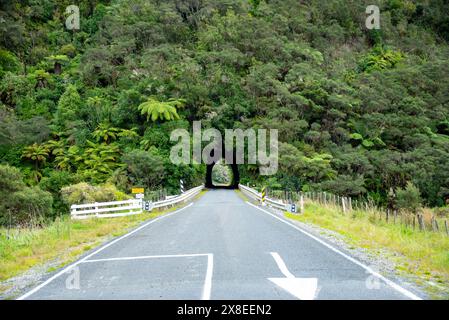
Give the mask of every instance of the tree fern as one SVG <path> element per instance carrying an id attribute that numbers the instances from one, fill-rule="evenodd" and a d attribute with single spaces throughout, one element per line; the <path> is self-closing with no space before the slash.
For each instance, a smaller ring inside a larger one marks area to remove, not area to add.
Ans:
<path id="1" fill-rule="evenodd" d="M 154 122 L 158 120 L 165 121 L 170 121 L 180 119 L 176 109 L 184 106 L 185 102 L 183 99 L 170 99 L 166 102 L 162 102 L 150 96 L 147 101 L 141 104 L 138 108 L 142 115 L 146 115 L 148 121 L 152 121 Z"/>

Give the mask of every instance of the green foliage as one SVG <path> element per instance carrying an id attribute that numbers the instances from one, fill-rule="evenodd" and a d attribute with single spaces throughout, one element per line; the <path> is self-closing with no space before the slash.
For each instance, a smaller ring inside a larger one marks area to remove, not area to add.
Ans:
<path id="1" fill-rule="evenodd" d="M 96 142 L 103 142 L 107 144 L 114 140 L 118 140 L 116 139 L 120 137 L 131 138 L 138 137 L 138 135 L 133 128 L 133 130 L 122 129 L 113 127 L 108 123 L 101 123 L 93 133 L 93 137 L 98 141 Z"/>
<path id="2" fill-rule="evenodd" d="M 77 120 L 80 114 L 81 104 L 82 106 L 82 101 L 80 96 L 75 85 L 68 85 L 65 91 L 60 98 L 58 102 L 57 109 L 55 115 L 55 122 L 57 126 L 61 129 L 70 127 L 71 122 Z"/>
<path id="3" fill-rule="evenodd" d="M 119 147 L 115 144 L 96 144 L 90 141 L 87 141 L 88 147 L 84 151 L 83 155 L 78 159 L 82 161 L 83 166 L 81 166 L 82 172 L 86 179 L 96 182 L 102 182 L 106 180 L 108 176 L 110 176 L 115 169 L 122 166 L 122 164 L 118 162 L 120 155 Z"/>
<path id="4" fill-rule="evenodd" d="M 365 182 L 362 176 L 353 176 L 341 175 L 332 180 L 321 183 L 321 188 L 331 193 L 336 194 L 343 196 L 347 196 L 352 197 L 363 195 L 366 193 L 366 189 L 364 188 Z"/>
<path id="5" fill-rule="evenodd" d="M 0 188 L 2 197 L 7 197 L 11 193 L 18 191 L 24 187 L 26 187 L 22 180 L 22 176 L 20 172 L 17 168 L 12 167 L 8 165 L 0 165 Z"/>
<path id="6" fill-rule="evenodd" d="M 40 162 L 45 162 L 49 154 L 49 151 L 45 145 L 39 145 L 35 143 L 35 144 L 29 146 L 24 149 L 22 157 L 33 161 L 37 164 L 42 163 Z"/>
<path id="7" fill-rule="evenodd" d="M 233 180 L 232 172 L 231 168 L 227 165 L 223 163 L 220 162 L 215 164 L 212 170 L 212 181 L 214 185 L 218 185 L 227 186 L 231 185 L 231 184 Z"/>
<path id="8" fill-rule="evenodd" d="M 22 158 L 30 160 L 34 163 L 35 169 L 33 173 L 32 174 L 33 179 L 37 182 L 41 179 L 41 174 L 39 170 L 40 165 L 45 163 L 49 155 L 49 151 L 44 144 L 40 145 L 36 144 L 29 146 L 24 149 L 22 154 Z"/>
<path id="9" fill-rule="evenodd" d="M 174 99 L 170 99 L 166 102 L 160 102 L 154 98 L 150 97 L 147 101 L 141 104 L 138 108 L 142 115 L 146 115 L 147 121 L 151 120 L 154 122 L 158 120 L 164 121 L 169 121 L 179 119 L 179 116 L 177 112 L 177 108 L 184 106 L 184 100 L 180 99 L 178 100 Z"/>
<path id="10" fill-rule="evenodd" d="M 81 159 L 80 155 L 80 151 L 79 147 L 75 146 L 70 146 L 66 150 L 56 151 L 59 149 L 54 149 L 53 152 L 56 155 L 54 160 L 54 164 L 57 169 L 68 171 L 73 171 L 82 159 Z"/>
<path id="11" fill-rule="evenodd" d="M 39 186 L 54 196 L 54 216 L 67 209 L 57 189 L 81 181 L 97 184 L 112 181 L 126 193 L 132 184 L 142 184 L 150 188 L 165 187 L 170 192 L 178 192 L 180 177 L 190 186 L 204 182 L 205 165 L 174 166 L 169 159 L 171 145 L 170 134 L 175 129 L 191 129 L 192 120 L 202 120 L 204 126 L 220 129 L 249 128 L 278 129 L 280 142 L 279 172 L 271 177 L 259 177 L 257 166 L 243 165 L 239 167 L 242 181 L 292 190 L 328 190 L 339 194 L 370 197 L 380 204 L 387 204 L 389 190 L 404 187 L 409 180 L 418 188 L 424 205 L 443 206 L 449 199 L 449 121 L 447 114 L 449 64 L 448 27 L 448 4 L 444 1 L 385 0 L 380 3 L 382 11 L 381 30 L 366 31 L 364 25 L 366 4 L 356 0 L 260 1 L 137 0 L 133 1 L 86 0 L 78 1 L 82 14 L 81 30 L 74 33 L 65 30 L 64 11 L 69 1 L 2 1 L 0 12 L 0 162 L 19 167 L 27 184 Z"/>
<path id="12" fill-rule="evenodd" d="M 416 213 L 418 209 L 422 206 L 422 202 L 420 193 L 419 189 L 410 182 L 409 181 L 404 189 L 400 188 L 396 189 L 396 204 L 398 208 L 410 211 Z"/>
<path id="13" fill-rule="evenodd" d="M 104 141 L 102 142 L 108 143 L 112 141 L 117 139 L 120 129 L 112 127 L 107 123 L 101 123 L 93 133 L 93 137 L 99 142 Z"/>
<path id="14" fill-rule="evenodd" d="M 133 150 L 122 157 L 122 160 L 126 165 L 125 169 L 129 180 L 129 186 L 141 186 L 151 190 L 153 190 L 160 186 L 163 180 L 165 174 L 164 167 L 164 159 L 154 151 Z"/>
<path id="15" fill-rule="evenodd" d="M 64 187 L 77 182 L 79 178 L 75 175 L 65 171 L 49 170 L 48 172 L 44 172 L 44 176 L 39 183 L 39 187 L 43 190 L 51 193 L 54 199 L 53 204 L 53 211 L 54 215 L 63 215 L 69 212 L 69 207 L 63 202 L 61 197 L 60 190 Z"/>
<path id="16" fill-rule="evenodd" d="M 0 49 L 0 79 L 2 78 L 6 71 L 7 72 L 15 72 L 19 71 L 19 67 L 20 65 L 18 59 L 10 52 L 6 50 L 2 49 Z"/>
<path id="17" fill-rule="evenodd" d="M 372 51 L 360 60 L 358 68 L 361 72 L 365 72 L 382 71 L 382 70 L 395 68 L 404 58 L 404 55 L 399 51 L 394 51 L 390 49 L 385 49 L 381 46 L 376 46 Z"/>
<path id="18" fill-rule="evenodd" d="M 108 184 L 96 186 L 93 186 L 87 183 L 83 182 L 77 184 L 68 186 L 61 189 L 62 198 L 65 204 L 69 206 L 73 204 L 83 204 L 97 202 L 101 202 L 118 201 L 128 199 L 130 198 L 125 194 L 117 190 L 115 186 Z"/>
<path id="19" fill-rule="evenodd" d="M 51 217 L 53 212 L 52 209 L 53 200 L 52 195 L 48 192 L 43 191 L 37 187 L 27 187 L 23 181 L 22 175 L 19 170 L 8 165 L 0 165 L 0 225 L 5 226 L 27 225 L 34 224 L 40 224 L 46 219 Z"/>

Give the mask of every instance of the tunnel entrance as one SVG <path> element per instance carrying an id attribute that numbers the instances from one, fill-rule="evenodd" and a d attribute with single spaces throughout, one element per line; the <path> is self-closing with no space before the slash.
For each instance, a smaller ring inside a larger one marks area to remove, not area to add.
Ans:
<path id="1" fill-rule="evenodd" d="M 219 161 L 213 166 L 212 171 L 212 184 L 216 187 L 228 187 L 232 184 L 233 178 L 233 174 L 232 170 L 229 165 L 225 164 L 223 160 Z"/>
<path id="2" fill-rule="evenodd" d="M 215 163 L 207 165 L 206 178 L 206 182 L 205 184 L 206 188 L 225 189 L 237 189 L 239 182 L 239 176 L 238 165 L 234 164 L 226 165 L 223 158 L 221 160 Z"/>
<path id="3" fill-rule="evenodd" d="M 215 149 L 212 149 L 210 153 L 206 162 L 207 166 L 206 175 L 205 187 L 211 189 L 237 189 L 240 182 L 240 177 L 237 162 L 235 149 L 233 148 L 227 151 L 223 143 L 222 145 L 223 154 L 219 153 L 221 158 L 214 160 L 215 153 Z M 233 173 L 229 175 L 231 179 L 226 184 L 222 183 L 214 183 L 213 174 L 214 168 L 216 165 L 221 166 L 226 165 L 229 169 Z M 225 163 L 225 159 L 232 159 L 232 164 Z"/>

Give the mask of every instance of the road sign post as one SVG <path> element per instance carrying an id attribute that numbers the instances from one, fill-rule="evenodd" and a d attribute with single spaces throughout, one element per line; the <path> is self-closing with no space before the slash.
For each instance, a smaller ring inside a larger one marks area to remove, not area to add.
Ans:
<path id="1" fill-rule="evenodd" d="M 132 194 L 135 194 L 135 198 L 138 199 L 143 199 L 144 197 L 144 195 L 145 189 L 140 187 L 133 187 L 132 190 Z"/>

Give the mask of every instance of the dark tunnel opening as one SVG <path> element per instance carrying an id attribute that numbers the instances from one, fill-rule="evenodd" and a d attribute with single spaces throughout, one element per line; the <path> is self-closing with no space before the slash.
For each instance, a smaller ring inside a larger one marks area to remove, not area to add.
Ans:
<path id="1" fill-rule="evenodd" d="M 238 165 L 236 159 L 236 150 L 234 149 L 227 151 L 223 145 L 222 150 L 225 150 L 224 154 L 222 159 L 218 159 L 215 161 L 208 161 L 212 163 L 207 164 L 205 187 L 207 188 L 214 189 L 237 189 L 240 182 L 240 177 Z M 218 163 L 222 163 L 225 165 L 229 166 L 232 172 L 232 179 L 228 185 L 218 185 L 214 184 L 213 179 L 213 172 L 214 166 Z M 232 159 L 232 163 L 226 163 L 224 159 Z M 214 151 L 213 150 L 209 156 L 214 157 Z"/>

